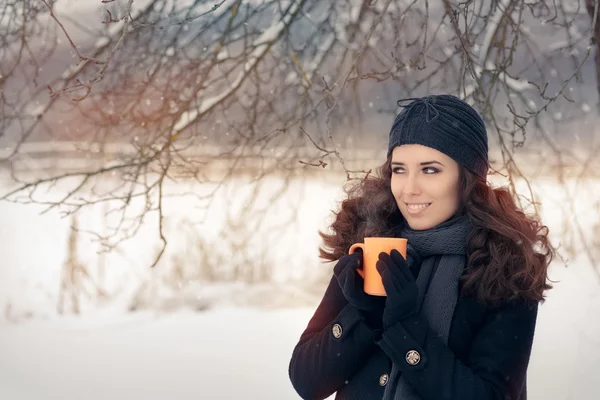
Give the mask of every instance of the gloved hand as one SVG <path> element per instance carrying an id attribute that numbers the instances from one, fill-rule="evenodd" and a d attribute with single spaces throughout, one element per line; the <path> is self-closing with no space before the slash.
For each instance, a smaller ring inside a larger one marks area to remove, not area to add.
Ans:
<path id="1" fill-rule="evenodd" d="M 382 278 L 383 285 L 386 291 L 387 296 L 384 310 L 382 318 L 385 328 L 389 327 L 416 314 L 419 290 L 416 281 L 403 256 L 395 248 L 389 255 L 383 252 L 379 254 L 379 259 L 376 264 L 377 269 Z"/>
<path id="2" fill-rule="evenodd" d="M 356 270 L 361 267 L 362 261 L 362 252 L 358 251 L 352 254 L 342 256 L 338 261 L 334 268 L 334 274 L 343 293 L 350 305 L 363 312 L 368 324 L 374 328 L 381 328 L 382 316 L 385 304 L 385 297 L 375 296 L 371 296 L 364 292 L 364 280 Z"/>

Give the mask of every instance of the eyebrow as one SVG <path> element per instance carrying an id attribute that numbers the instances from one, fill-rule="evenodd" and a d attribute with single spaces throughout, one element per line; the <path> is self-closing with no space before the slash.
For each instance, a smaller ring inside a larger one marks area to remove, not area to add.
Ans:
<path id="1" fill-rule="evenodd" d="M 423 166 L 435 164 L 438 164 L 442 166 L 444 166 L 442 163 L 434 160 L 430 161 L 428 161 L 422 162 L 418 165 Z M 393 162 L 390 164 L 395 165 L 405 165 L 405 163 L 401 162 Z"/>

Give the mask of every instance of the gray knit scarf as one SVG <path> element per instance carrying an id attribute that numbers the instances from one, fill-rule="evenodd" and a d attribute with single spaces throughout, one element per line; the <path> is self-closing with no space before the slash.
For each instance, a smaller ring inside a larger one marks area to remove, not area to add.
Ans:
<path id="1" fill-rule="evenodd" d="M 417 280 L 419 291 L 418 312 L 426 320 L 433 331 L 447 344 L 452 319 L 458 296 L 459 280 L 466 264 L 466 246 L 472 227 L 466 216 L 457 216 L 429 230 L 417 231 L 406 227 L 399 232 L 399 237 L 408 238 L 407 262 L 411 266 L 421 264 Z M 389 383 L 386 387 L 383 399 L 404 400 L 417 400 L 421 399 L 407 380 L 400 374 L 400 370 L 397 365 L 393 364 Z M 435 262 L 436 256 L 441 256 L 439 263 Z"/>

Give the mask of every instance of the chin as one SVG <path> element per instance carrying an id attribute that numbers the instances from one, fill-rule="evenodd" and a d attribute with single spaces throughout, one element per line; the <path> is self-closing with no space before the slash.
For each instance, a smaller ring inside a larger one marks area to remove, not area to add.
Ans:
<path id="1" fill-rule="evenodd" d="M 416 218 L 409 214 L 402 213 L 403 216 L 408 225 L 411 229 L 420 231 L 425 230 L 431 229 L 439 225 L 448 219 L 430 218 Z"/>
<path id="2" fill-rule="evenodd" d="M 426 221 L 411 221 L 407 218 L 406 220 L 410 228 L 414 230 L 426 230 L 434 227 L 439 224 L 431 223 L 430 223 Z"/>
<path id="3" fill-rule="evenodd" d="M 451 213 L 441 212 L 443 210 L 434 209 L 430 209 L 428 214 L 420 215 L 413 215 L 409 213 L 404 207 L 399 206 L 399 208 L 404 220 L 405 220 L 410 228 L 414 230 L 426 230 L 431 229 L 443 223 L 453 217 L 455 213 Z"/>

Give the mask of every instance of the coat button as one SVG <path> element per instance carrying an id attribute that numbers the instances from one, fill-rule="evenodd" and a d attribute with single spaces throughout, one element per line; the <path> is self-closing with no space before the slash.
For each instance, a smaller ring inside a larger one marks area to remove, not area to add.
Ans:
<path id="1" fill-rule="evenodd" d="M 420 353 L 414 350 L 411 350 L 407 352 L 406 357 L 405 357 L 408 364 L 413 366 L 418 364 L 420 361 L 421 358 Z"/>
<path id="2" fill-rule="evenodd" d="M 336 324 L 333 325 L 332 330 L 333 336 L 338 339 L 342 336 L 342 332 L 343 332 L 341 325 L 336 323 Z"/>
<path id="3" fill-rule="evenodd" d="M 384 386 L 388 383 L 389 377 L 390 376 L 386 373 L 384 373 L 380 376 L 379 381 L 380 386 Z"/>

